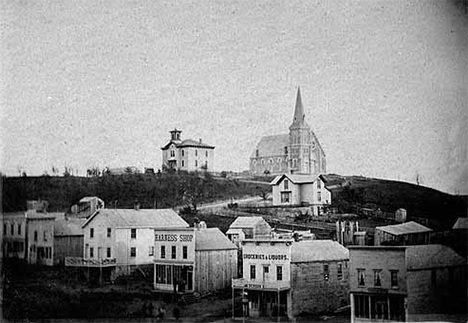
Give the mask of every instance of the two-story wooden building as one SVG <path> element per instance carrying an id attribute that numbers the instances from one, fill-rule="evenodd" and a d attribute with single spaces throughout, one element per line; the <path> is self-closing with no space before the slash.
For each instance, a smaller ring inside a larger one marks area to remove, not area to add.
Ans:
<path id="1" fill-rule="evenodd" d="M 244 239 L 253 239 L 253 238 L 269 236 L 272 229 L 268 222 L 261 217 L 255 216 L 249 217 L 244 216 L 240 217 L 237 217 L 234 221 L 230 226 L 226 234 L 231 241 L 235 244 L 239 246 L 240 242 Z"/>
<path id="2" fill-rule="evenodd" d="M 350 287 L 351 323 L 364 322 L 425 321 L 451 321 L 450 315 L 455 315 L 460 312 L 466 320 L 467 290 L 467 263 L 465 259 L 447 246 L 430 244 L 432 245 L 402 246 L 349 246 L 350 258 Z"/>
<path id="3" fill-rule="evenodd" d="M 147 272 L 152 278 L 154 252 L 154 230 L 165 228 L 183 228 L 189 226 L 173 209 L 108 209 L 104 208 L 98 210 L 82 224 L 84 236 L 83 247 L 83 257 L 66 257 L 65 265 L 86 268 L 85 274 L 89 274 L 89 280 L 112 280 L 121 275 L 129 274 L 137 268 Z"/>
<path id="4" fill-rule="evenodd" d="M 154 290 L 164 292 L 173 292 L 181 294 L 194 293 L 204 294 L 216 291 L 230 286 L 231 279 L 237 278 L 237 249 L 218 228 L 209 228 L 202 222 L 195 227 L 187 228 L 176 228 L 158 229 L 154 231 L 154 244 L 155 248 L 154 261 Z"/>
<path id="5" fill-rule="evenodd" d="M 233 296 L 233 306 L 236 292 L 241 291 L 244 299 L 243 316 L 256 316 L 273 317 L 286 316 L 290 319 L 301 314 L 314 314 L 329 313 L 348 304 L 348 250 L 338 243 L 330 240 L 312 240 L 296 241 L 292 239 L 275 239 L 247 239 L 241 242 L 243 253 L 243 278 L 232 280 Z"/>
<path id="6" fill-rule="evenodd" d="M 322 175 L 300 174 L 282 174 L 274 178 L 270 183 L 272 189 L 273 205 L 280 206 L 302 206 L 306 205 L 310 206 L 313 214 L 315 215 L 319 215 L 325 206 L 331 204 L 331 192 L 325 187 L 325 179 Z"/>

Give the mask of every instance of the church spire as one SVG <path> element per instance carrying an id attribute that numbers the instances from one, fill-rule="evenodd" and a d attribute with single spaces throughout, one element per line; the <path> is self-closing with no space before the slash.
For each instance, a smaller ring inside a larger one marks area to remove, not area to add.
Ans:
<path id="1" fill-rule="evenodd" d="M 305 120 L 305 115 L 303 107 L 302 102 L 300 91 L 300 87 L 298 87 L 296 102 L 295 110 L 293 120 L 293 124 L 292 122 L 291 127 L 299 127 L 304 126 L 306 125 Z"/>

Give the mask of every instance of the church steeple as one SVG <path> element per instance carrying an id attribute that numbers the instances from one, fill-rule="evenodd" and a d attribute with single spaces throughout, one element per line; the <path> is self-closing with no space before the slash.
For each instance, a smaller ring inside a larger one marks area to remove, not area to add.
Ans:
<path id="1" fill-rule="evenodd" d="M 298 87 L 296 102 L 295 110 L 292 124 L 291 124 L 290 128 L 295 128 L 307 126 L 305 122 L 305 115 L 302 103 L 301 95 L 300 91 L 300 87 Z"/>

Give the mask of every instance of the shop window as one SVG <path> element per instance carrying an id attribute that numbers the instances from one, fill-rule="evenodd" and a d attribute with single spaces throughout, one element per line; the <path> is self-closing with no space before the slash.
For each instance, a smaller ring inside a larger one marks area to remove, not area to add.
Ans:
<path id="1" fill-rule="evenodd" d="M 90 238 L 94 238 L 94 228 L 90 228 Z"/>
<path id="2" fill-rule="evenodd" d="M 131 231 L 131 239 L 136 239 L 137 235 L 136 229 L 134 228 L 132 228 Z"/>
<path id="3" fill-rule="evenodd" d="M 369 305 L 369 296 L 361 295 L 354 295 L 354 309 L 355 317 L 364 318 L 370 318 Z"/>
<path id="4" fill-rule="evenodd" d="M 437 273 L 436 269 L 432 269 L 431 272 L 431 282 L 432 286 L 436 286 L 437 282 Z"/>
<path id="5" fill-rule="evenodd" d="M 324 264 L 323 267 L 323 272 L 324 280 L 327 281 L 329 280 L 330 275 L 329 266 L 328 264 Z"/>
<path id="6" fill-rule="evenodd" d="M 166 251 L 165 246 L 162 245 L 161 248 L 161 252 L 160 257 L 161 259 L 165 259 L 166 257 Z"/>
<path id="7" fill-rule="evenodd" d="M 136 256 L 136 247 L 131 247 L 130 250 L 130 257 L 135 258 Z"/>
<path id="8" fill-rule="evenodd" d="M 342 264 L 338 264 L 337 273 L 337 280 L 342 280 L 343 275 Z"/>
<path id="9" fill-rule="evenodd" d="M 394 288 L 398 288 L 398 271 L 396 270 L 390 270 L 391 278 L 391 287 Z"/>
<path id="10" fill-rule="evenodd" d="M 154 256 L 154 246 L 149 246 L 148 255 L 150 256 Z"/>
<path id="11" fill-rule="evenodd" d="M 183 259 L 187 259 L 188 257 L 188 250 L 187 246 L 183 246 Z"/>
<path id="12" fill-rule="evenodd" d="M 384 320 L 389 320 L 388 301 L 386 296 L 371 296 L 371 318 L 373 319 Z"/>
<path id="13" fill-rule="evenodd" d="M 92 247 L 90 247 L 90 258 L 93 258 L 94 256 L 94 248 Z"/>
<path id="14" fill-rule="evenodd" d="M 381 279 L 381 270 L 374 270 L 374 286 L 376 287 L 380 287 L 382 286 Z"/>
<path id="15" fill-rule="evenodd" d="M 255 278 L 256 280 L 256 269 L 255 265 L 251 265 L 250 268 L 250 279 L 254 280 Z"/>
<path id="16" fill-rule="evenodd" d="M 107 258 L 111 258 L 111 249 L 109 246 L 107 249 L 107 256 L 106 254 Z"/>
<path id="17" fill-rule="evenodd" d="M 365 270 L 363 269 L 357 269 L 358 275 L 357 274 L 358 280 L 358 286 L 362 286 L 361 287 L 365 286 Z"/>
<path id="18" fill-rule="evenodd" d="M 172 246 L 171 249 L 171 257 L 172 259 L 176 259 L 176 246 Z"/>
<path id="19" fill-rule="evenodd" d="M 107 230 L 107 237 L 110 238 L 111 238 L 111 235 L 112 229 L 108 227 Z"/>
<path id="20" fill-rule="evenodd" d="M 279 266 L 279 265 L 275 268 L 277 269 L 276 273 L 277 279 L 277 281 L 282 281 L 283 273 L 282 266 Z"/>

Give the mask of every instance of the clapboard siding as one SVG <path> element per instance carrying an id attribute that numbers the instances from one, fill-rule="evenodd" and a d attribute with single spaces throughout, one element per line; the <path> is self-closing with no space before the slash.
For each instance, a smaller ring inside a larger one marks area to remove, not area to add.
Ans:
<path id="1" fill-rule="evenodd" d="M 195 268 L 195 289 L 198 293 L 203 294 L 226 288 L 230 286 L 232 278 L 237 278 L 237 250 L 235 249 L 228 250 L 196 251 L 195 258 L 196 267 Z"/>

